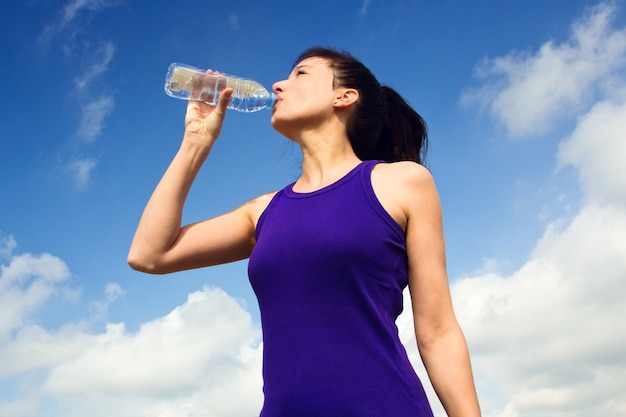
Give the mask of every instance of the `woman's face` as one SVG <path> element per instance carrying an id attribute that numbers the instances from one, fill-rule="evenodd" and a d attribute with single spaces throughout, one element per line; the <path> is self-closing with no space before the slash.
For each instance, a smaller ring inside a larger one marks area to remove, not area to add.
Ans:
<path id="1" fill-rule="evenodd" d="M 292 71 L 286 80 L 276 82 L 273 86 L 273 91 L 277 94 L 279 99 L 273 108 L 271 121 L 274 128 L 287 136 L 291 133 L 317 127 L 333 113 L 334 90 L 333 85 L 334 75 L 327 60 L 323 58 L 311 57 L 300 62 Z"/>

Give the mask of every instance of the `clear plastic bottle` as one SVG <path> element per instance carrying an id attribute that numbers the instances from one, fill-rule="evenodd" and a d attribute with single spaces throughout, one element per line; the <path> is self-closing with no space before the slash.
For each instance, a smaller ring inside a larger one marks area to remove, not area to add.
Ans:
<path id="1" fill-rule="evenodd" d="M 233 88 L 234 92 L 228 108 L 243 112 L 254 112 L 266 108 L 272 109 L 275 101 L 275 95 L 260 84 L 254 81 L 224 74 L 208 74 L 204 71 L 194 67 L 178 63 L 173 63 L 169 67 L 166 77 L 165 86 L 165 91 L 169 96 L 185 100 L 193 100 L 202 101 L 214 106 L 216 105 L 220 94 L 225 88 Z"/>

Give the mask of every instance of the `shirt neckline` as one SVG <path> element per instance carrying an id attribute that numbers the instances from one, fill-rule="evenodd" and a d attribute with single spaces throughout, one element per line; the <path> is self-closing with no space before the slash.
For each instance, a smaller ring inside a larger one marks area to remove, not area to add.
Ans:
<path id="1" fill-rule="evenodd" d="M 311 197 L 325 193 L 338 187 L 349 181 L 351 179 L 360 171 L 367 161 L 363 161 L 358 164 L 342 177 L 336 181 L 319 189 L 313 191 L 307 192 L 297 192 L 293 190 L 295 182 L 288 185 L 285 189 L 285 195 L 291 198 L 306 198 Z"/>

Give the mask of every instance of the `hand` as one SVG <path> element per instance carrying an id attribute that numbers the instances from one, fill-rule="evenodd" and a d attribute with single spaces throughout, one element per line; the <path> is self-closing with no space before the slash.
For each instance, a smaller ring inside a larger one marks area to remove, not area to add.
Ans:
<path id="1" fill-rule="evenodd" d="M 215 142 L 221 131 L 226 112 L 227 107 L 232 97 L 233 88 L 226 88 L 221 92 L 216 106 L 212 106 L 203 102 L 190 100 L 187 106 L 187 110 L 185 118 L 185 137 L 199 143 L 210 147 Z"/>

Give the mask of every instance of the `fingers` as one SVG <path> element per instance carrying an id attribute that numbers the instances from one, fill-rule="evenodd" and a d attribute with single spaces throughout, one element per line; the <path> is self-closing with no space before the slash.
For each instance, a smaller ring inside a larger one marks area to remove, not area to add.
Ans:
<path id="1" fill-rule="evenodd" d="M 190 81 L 191 85 L 191 97 L 200 101 L 205 101 L 203 99 L 203 95 L 207 96 L 204 90 L 205 86 L 211 85 L 213 72 L 208 71 L 204 73 L 197 73 L 192 77 Z"/>
<path id="2" fill-rule="evenodd" d="M 231 88 L 225 88 L 220 94 L 216 108 L 221 114 L 225 114 L 227 108 L 232 98 L 232 95 L 234 90 Z"/>

